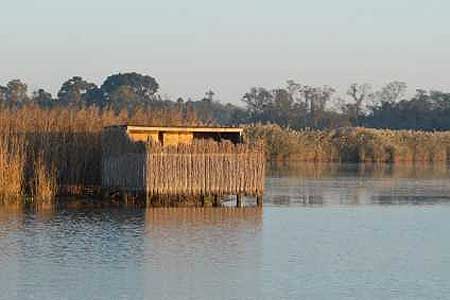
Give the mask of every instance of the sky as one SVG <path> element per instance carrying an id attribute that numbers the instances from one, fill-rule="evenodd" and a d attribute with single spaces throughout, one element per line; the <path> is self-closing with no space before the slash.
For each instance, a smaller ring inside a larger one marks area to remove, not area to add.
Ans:
<path id="1" fill-rule="evenodd" d="M 207 0 L 76 0 L 0 0 L 0 84 L 4 85 L 8 80 L 19 78 L 27 82 L 31 90 L 42 87 L 55 94 L 63 82 L 75 74 L 100 85 L 107 76 L 114 73 L 134 71 L 155 77 L 161 85 L 161 93 L 170 97 L 199 98 L 209 89 L 215 91 L 217 99 L 238 104 L 244 93 L 254 86 L 273 88 L 282 86 L 288 80 L 314 85 L 331 85 L 343 93 L 352 82 L 369 82 L 376 87 L 393 80 L 406 81 L 411 91 L 417 88 L 450 90 L 450 0 L 277 0 L 229 0 L 225 1 Z"/>

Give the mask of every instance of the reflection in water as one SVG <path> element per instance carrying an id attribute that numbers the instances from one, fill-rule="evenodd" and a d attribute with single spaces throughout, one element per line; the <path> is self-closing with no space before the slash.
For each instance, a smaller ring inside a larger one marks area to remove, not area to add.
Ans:
<path id="1" fill-rule="evenodd" d="M 0 241 L 0 263 L 5 272 L 0 272 L 0 291 L 5 291 L 0 298 L 11 299 L 84 299 L 92 298 L 105 299 L 114 298 L 106 291 L 101 289 L 101 285 L 108 286 L 122 285 L 140 274 L 132 271 L 130 275 L 122 271 L 142 261 L 145 215 L 142 211 L 112 210 L 81 210 L 23 211 L 14 223 L 13 227 L 5 228 L 2 224 L 11 224 L 11 221 L 0 221 L 0 236 L 6 234 Z M 84 287 L 81 291 L 78 286 Z"/>
<path id="2" fill-rule="evenodd" d="M 297 169 L 291 167 L 271 168 L 266 184 L 266 206 L 262 209 L 255 208 L 235 209 L 194 208 L 120 209 L 65 209 L 26 211 L 16 208 L 0 208 L 0 299 L 241 299 L 447 299 L 449 294 L 450 242 L 448 235 L 449 197 L 450 193 L 448 169 L 433 172 L 417 167 L 405 169 L 391 166 L 325 165 L 303 165 Z M 436 205 L 409 205 L 385 206 L 372 204 L 432 203 Z"/>
<path id="3" fill-rule="evenodd" d="M 368 163 L 362 164 L 315 163 L 305 163 L 299 162 L 295 163 L 285 163 L 273 162 L 268 164 L 268 176 L 281 177 L 305 177 L 318 179 L 323 178 L 340 176 L 361 177 L 369 177 L 376 178 L 378 177 L 389 178 L 449 178 L 450 174 L 450 166 L 443 164 L 372 164 Z"/>
<path id="4" fill-rule="evenodd" d="M 199 209 L 148 209 L 146 216 L 146 235 L 149 239 L 145 256 L 154 262 L 146 269 L 147 276 L 159 279 L 146 284 L 146 295 L 156 299 L 185 299 L 188 294 L 191 299 L 210 299 L 217 295 L 222 299 L 245 298 L 251 297 L 255 292 L 244 287 L 252 284 L 255 279 L 255 272 L 261 263 L 261 241 L 262 209 L 254 208 L 237 209 L 231 208 L 217 209 L 211 208 Z M 161 284 L 170 282 L 170 288 L 161 290 Z"/>
<path id="5" fill-rule="evenodd" d="M 146 212 L 146 220 L 148 229 L 151 233 L 153 229 L 169 228 L 175 228 L 183 226 L 198 228 L 209 228 L 217 226 L 232 229 L 241 229 L 245 230 L 249 228 L 253 230 L 260 227 L 262 220 L 262 209 L 258 208 L 246 208 L 242 209 L 230 208 L 217 209 L 213 208 L 149 208 Z"/>
<path id="6" fill-rule="evenodd" d="M 448 166 L 412 165 L 366 164 L 291 164 L 289 165 L 271 165 L 268 169 L 268 175 L 266 181 L 266 192 L 265 197 L 266 205 L 287 206 L 297 205 L 306 206 L 340 205 L 379 204 L 430 204 L 450 201 L 450 172 Z"/>
<path id="7" fill-rule="evenodd" d="M 241 209 L 227 208 L 222 209 L 204 208 L 170 209 L 129 210 L 123 209 L 66 210 L 38 211 L 31 212 L 20 210 L 0 210 L 0 292 L 0 298 L 11 299 L 114 299 L 126 294 L 126 299 L 184 299 L 186 292 L 205 299 L 219 290 L 221 294 L 237 297 L 229 285 L 222 285 L 222 276 L 226 276 L 236 288 L 247 283 L 245 275 L 249 281 L 256 279 L 250 275 L 260 263 L 261 255 L 260 233 L 262 224 L 262 209 L 252 208 Z M 173 284 L 175 288 L 169 288 L 167 284 Z M 241 269 L 242 265 L 248 266 L 246 270 Z M 204 273 L 213 276 L 204 278 Z M 172 296 L 167 298 L 169 291 Z"/>

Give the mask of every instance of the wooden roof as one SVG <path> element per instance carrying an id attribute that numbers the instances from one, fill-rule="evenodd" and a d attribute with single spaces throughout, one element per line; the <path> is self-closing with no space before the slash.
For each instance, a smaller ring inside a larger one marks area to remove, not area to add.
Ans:
<path id="1" fill-rule="evenodd" d="M 197 126 L 149 126 L 127 125 L 118 125 L 114 126 L 109 126 L 105 128 L 117 127 L 121 127 L 129 131 L 139 131 L 156 132 L 154 131 L 161 132 L 161 131 L 168 132 L 191 132 L 214 133 L 237 133 L 241 134 L 243 132 L 243 128 L 235 127 L 219 127 Z"/>

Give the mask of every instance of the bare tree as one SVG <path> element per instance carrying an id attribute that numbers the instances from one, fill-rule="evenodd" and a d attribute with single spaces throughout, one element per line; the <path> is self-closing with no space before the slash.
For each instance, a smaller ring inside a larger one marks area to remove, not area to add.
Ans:
<path id="1" fill-rule="evenodd" d="M 364 83 L 361 84 L 357 83 L 353 83 L 349 88 L 346 93 L 351 99 L 352 103 L 345 105 L 344 110 L 349 116 L 352 122 L 360 126 L 360 118 L 363 114 L 362 112 L 365 102 L 372 97 L 371 88 L 370 84 Z"/>
<path id="2" fill-rule="evenodd" d="M 392 81 L 385 86 L 378 92 L 376 94 L 376 99 L 381 103 L 391 103 L 391 104 L 399 101 L 405 94 L 407 88 L 407 84 L 403 82 L 397 81 Z"/>

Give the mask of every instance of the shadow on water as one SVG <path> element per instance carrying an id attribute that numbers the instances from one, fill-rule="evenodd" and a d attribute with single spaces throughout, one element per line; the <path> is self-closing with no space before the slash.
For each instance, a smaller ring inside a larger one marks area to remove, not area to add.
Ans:
<path id="1" fill-rule="evenodd" d="M 277 164 L 269 164 L 266 181 L 266 192 L 265 197 L 266 205 L 279 206 L 307 206 L 344 205 L 426 205 L 450 202 L 450 170 L 448 165 L 392 164 L 325 164 L 303 163 Z"/>

